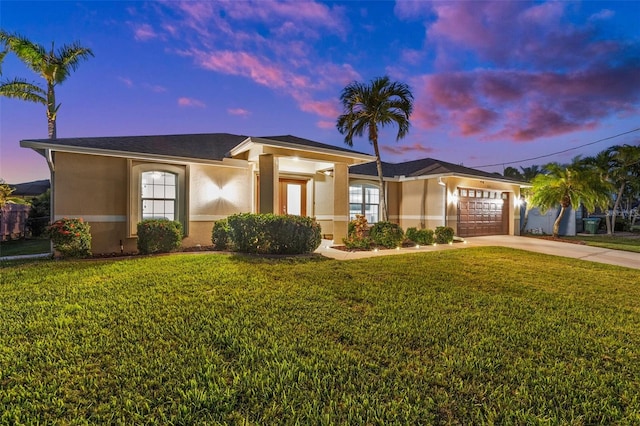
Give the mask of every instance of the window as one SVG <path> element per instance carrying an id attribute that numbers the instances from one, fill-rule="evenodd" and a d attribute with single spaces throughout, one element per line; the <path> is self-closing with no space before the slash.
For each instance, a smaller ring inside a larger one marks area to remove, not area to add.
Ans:
<path id="1" fill-rule="evenodd" d="M 146 162 L 138 162 L 134 160 L 129 160 L 129 195 L 127 223 L 129 237 L 135 237 L 137 233 L 137 224 L 144 219 L 165 219 L 178 221 L 182 224 L 184 236 L 188 236 L 189 218 L 187 183 L 189 179 L 189 166 Z"/>
<path id="2" fill-rule="evenodd" d="M 369 223 L 376 223 L 379 219 L 379 213 L 380 195 L 379 188 L 372 185 L 364 184 L 357 184 L 355 185 L 350 185 L 349 190 L 350 220 L 354 220 L 357 214 L 364 215 Z"/>
<path id="3" fill-rule="evenodd" d="M 175 220 L 177 211 L 176 207 L 177 195 L 177 175 L 173 173 L 161 171 L 142 172 L 141 180 L 142 219 L 162 219 Z"/>

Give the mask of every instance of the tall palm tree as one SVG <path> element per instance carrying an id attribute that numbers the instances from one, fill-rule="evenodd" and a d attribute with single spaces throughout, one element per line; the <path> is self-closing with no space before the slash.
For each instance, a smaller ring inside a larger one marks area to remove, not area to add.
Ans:
<path id="1" fill-rule="evenodd" d="M 583 161 L 577 158 L 568 166 L 564 166 L 557 163 L 550 163 L 545 166 L 546 173 L 539 174 L 532 180 L 532 192 L 531 203 L 544 213 L 552 207 L 560 206 L 560 212 L 553 226 L 553 237 L 558 237 L 560 224 L 567 208 L 572 207 L 576 209 L 582 204 L 590 213 L 597 207 L 607 207 L 613 187 L 610 182 L 602 180 L 600 174 L 592 167 L 585 165 Z"/>
<path id="2" fill-rule="evenodd" d="M 56 104 L 55 87 L 65 81 L 72 71 L 76 70 L 81 61 L 85 60 L 94 55 L 92 51 L 76 43 L 65 45 L 55 51 L 53 42 L 49 51 L 42 45 L 34 43 L 26 38 L 17 34 L 12 34 L 0 29 L 0 41 L 8 51 L 13 53 L 32 70 L 46 80 L 46 87 L 31 83 L 21 78 L 0 82 L 0 95 L 38 103 L 45 105 L 48 123 L 48 132 L 49 138 L 55 139 L 57 135 L 56 126 L 56 117 L 60 104 Z"/>
<path id="3" fill-rule="evenodd" d="M 380 187 L 381 215 L 384 222 L 388 219 L 388 208 L 385 195 L 382 165 L 378 143 L 379 129 L 395 123 L 398 127 L 396 142 L 406 136 L 410 127 L 409 119 L 413 109 L 413 96 L 408 85 L 401 82 L 391 82 L 388 76 L 374 78 L 369 84 L 354 81 L 345 87 L 341 93 L 340 98 L 343 108 L 343 114 L 337 118 L 337 128 L 341 134 L 345 135 L 344 142 L 349 146 L 353 146 L 353 136 L 361 137 L 366 131 L 369 141 L 373 144 Z"/>

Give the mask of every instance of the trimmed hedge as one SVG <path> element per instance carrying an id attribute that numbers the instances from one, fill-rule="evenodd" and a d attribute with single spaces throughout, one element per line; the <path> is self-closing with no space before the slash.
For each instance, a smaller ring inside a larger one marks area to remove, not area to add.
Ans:
<path id="1" fill-rule="evenodd" d="M 258 214 L 245 213 L 232 215 L 227 218 L 229 230 L 229 239 L 234 251 L 248 253 L 273 254 L 297 254 L 310 253 L 316 250 L 321 244 L 321 229 L 319 224 L 309 217 L 290 215 Z"/>
<path id="2" fill-rule="evenodd" d="M 65 218 L 56 221 L 46 230 L 52 241 L 54 248 L 64 257 L 88 257 L 92 255 L 91 250 L 91 244 L 92 238 L 90 232 L 90 226 L 81 218 Z"/>
<path id="3" fill-rule="evenodd" d="M 401 227 L 395 223 L 383 221 L 384 222 L 378 222 L 374 224 L 370 231 L 370 237 L 374 244 L 387 248 L 395 248 L 400 246 L 404 239 L 404 233 Z"/>
<path id="4" fill-rule="evenodd" d="M 441 244 L 447 244 L 453 242 L 455 231 L 450 227 L 444 227 L 440 226 L 435 228 L 435 237 L 436 243 Z"/>
<path id="5" fill-rule="evenodd" d="M 226 250 L 231 248 L 230 231 L 229 223 L 227 219 L 223 219 L 215 222 L 212 231 L 212 241 L 215 250 Z"/>
<path id="6" fill-rule="evenodd" d="M 418 230 L 415 226 L 407 229 L 406 234 L 406 238 L 410 241 L 416 244 L 421 245 L 431 245 L 435 242 L 434 235 L 434 231 L 430 229 L 422 229 Z"/>
<path id="7" fill-rule="evenodd" d="M 174 251 L 181 246 L 183 234 L 182 229 L 182 225 L 180 222 L 163 219 L 147 219 L 137 224 L 137 245 L 139 252 L 143 254 L 160 253 L 164 253 Z"/>

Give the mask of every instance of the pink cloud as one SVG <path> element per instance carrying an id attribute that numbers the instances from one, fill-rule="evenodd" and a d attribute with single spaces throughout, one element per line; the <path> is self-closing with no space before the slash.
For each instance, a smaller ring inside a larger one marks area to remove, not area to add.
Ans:
<path id="1" fill-rule="evenodd" d="M 184 97 L 180 97 L 177 102 L 180 107 L 193 107 L 204 108 L 206 107 L 205 103 L 199 100 L 194 98 Z"/>
<path id="2" fill-rule="evenodd" d="M 338 101 L 318 101 L 308 100 L 306 101 L 299 101 L 299 105 L 302 110 L 306 112 L 310 112 L 322 117 L 333 118 L 337 118 L 340 114 L 340 110 L 338 107 Z"/>
<path id="3" fill-rule="evenodd" d="M 286 85 L 285 76 L 285 71 L 276 65 L 272 64 L 267 60 L 245 52 L 237 52 L 228 51 L 195 52 L 196 60 L 203 68 L 231 75 L 237 75 L 250 78 L 255 82 L 262 85 L 273 88 L 279 88 Z"/>
<path id="4" fill-rule="evenodd" d="M 419 143 L 415 143 L 412 145 L 381 145 L 380 149 L 385 152 L 392 155 L 418 154 L 422 155 L 426 154 L 430 154 L 436 151 L 430 147 L 426 147 Z"/>
<path id="5" fill-rule="evenodd" d="M 318 128 L 325 129 L 331 129 L 335 128 L 336 124 L 336 122 L 335 121 L 321 120 L 316 123 L 316 124 Z"/>
<path id="6" fill-rule="evenodd" d="M 129 88 L 132 88 L 134 85 L 133 81 L 129 78 L 125 77 L 118 77 L 118 80 L 122 82 L 123 84 Z"/>
<path id="7" fill-rule="evenodd" d="M 591 129 L 604 118 L 616 114 L 639 110 L 640 92 L 640 76 L 634 62 L 615 67 L 604 66 L 570 73 L 503 70 L 485 70 L 431 75 L 416 80 L 416 104 L 412 119 L 417 127 L 424 129 L 432 129 L 446 123 L 461 136 L 480 135 L 482 140 L 507 139 L 518 142 L 531 140 L 541 137 L 555 136 L 578 130 Z"/>
<path id="8" fill-rule="evenodd" d="M 134 26 L 134 38 L 139 41 L 147 41 L 159 37 L 158 33 L 156 33 L 154 29 L 148 24 L 139 24 Z"/>
<path id="9" fill-rule="evenodd" d="M 247 110 L 242 108 L 230 108 L 226 111 L 231 115 L 247 117 L 251 114 L 250 111 Z"/>

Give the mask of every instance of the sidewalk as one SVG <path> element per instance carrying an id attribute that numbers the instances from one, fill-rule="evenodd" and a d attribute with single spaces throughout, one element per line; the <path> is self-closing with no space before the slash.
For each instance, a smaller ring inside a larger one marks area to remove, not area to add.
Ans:
<path id="1" fill-rule="evenodd" d="M 464 243 L 458 242 L 451 245 L 423 246 L 419 248 L 407 248 L 373 251 L 363 251 L 349 252 L 330 248 L 332 241 L 324 240 L 316 252 L 330 258 L 341 260 L 359 259 L 372 257 L 456 249 L 472 247 L 500 246 L 546 254 L 620 266 L 636 269 L 640 269 L 640 253 L 635 253 L 576 244 L 552 241 L 534 238 L 504 235 L 476 237 L 467 238 Z"/>

